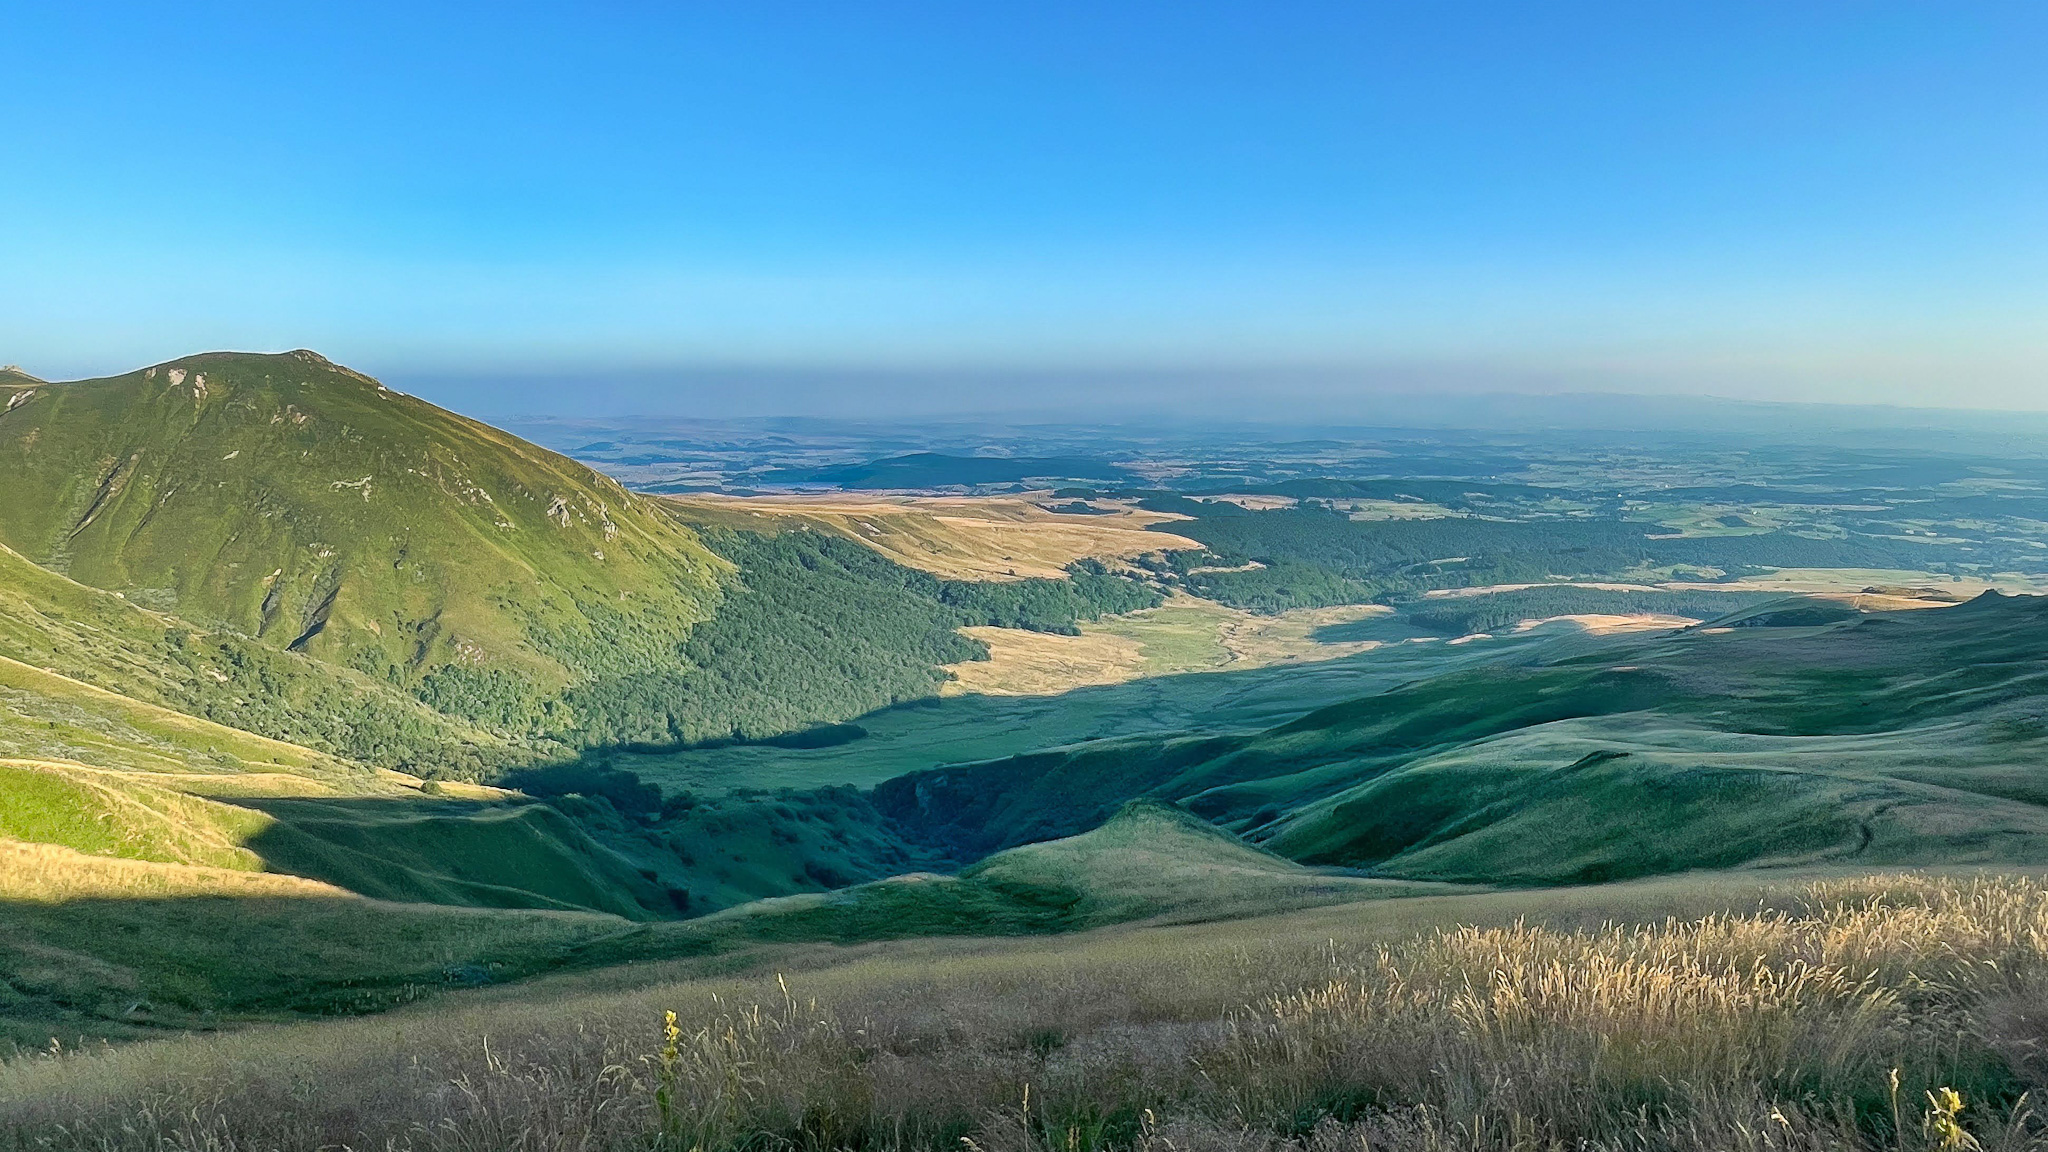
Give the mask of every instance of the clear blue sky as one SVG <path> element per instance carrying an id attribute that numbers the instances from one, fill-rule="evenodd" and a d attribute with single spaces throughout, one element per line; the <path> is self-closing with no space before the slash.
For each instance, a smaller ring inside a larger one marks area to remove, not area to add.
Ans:
<path id="1" fill-rule="evenodd" d="M 2048 408 L 2048 4 L 1457 2 L 932 3 L 42 4 L 0 6 L 0 357 L 48 377 L 113 371 L 199 349 L 314 347 L 355 366 L 488 410 L 493 379 L 629 378 L 649 410 L 829 409 L 833 380 L 960 379 L 926 396 L 880 387 L 877 403 L 974 405 L 1012 372 L 1088 377 L 1077 397 L 1151 388 L 1163 398 L 1227 386 L 1351 392 L 1381 387 L 1607 389 Z M 705 371 L 732 369 L 801 381 L 748 400 L 702 384 Z"/>

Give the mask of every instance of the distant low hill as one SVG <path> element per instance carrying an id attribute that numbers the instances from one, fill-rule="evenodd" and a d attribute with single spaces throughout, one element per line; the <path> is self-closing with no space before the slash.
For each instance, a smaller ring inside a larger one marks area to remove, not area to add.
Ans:
<path id="1" fill-rule="evenodd" d="M 1085 457 L 1002 457 L 962 456 L 922 452 L 861 463 L 809 469 L 780 469 L 758 474 L 753 481 L 771 485 L 831 485 L 851 489 L 920 489 L 1021 483 L 1028 480 L 1061 480 L 1126 481 L 1136 478 L 1128 469 L 1105 460 Z"/>

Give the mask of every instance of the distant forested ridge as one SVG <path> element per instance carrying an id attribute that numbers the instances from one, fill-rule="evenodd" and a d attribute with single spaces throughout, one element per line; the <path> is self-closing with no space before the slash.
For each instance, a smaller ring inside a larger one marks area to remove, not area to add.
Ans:
<path id="1" fill-rule="evenodd" d="M 1641 570 L 1682 566 L 1740 575 L 1775 568 L 1926 568 L 1940 559 L 1927 545 L 1918 541 L 1872 536 L 1821 538 L 1782 531 L 1699 537 L 1659 537 L 1651 525 L 1612 519 L 1499 520 L 1462 517 L 1404 520 L 1354 520 L 1346 513 L 1312 501 L 1290 508 L 1252 511 L 1232 503 L 1153 494 L 1140 503 L 1148 509 L 1195 517 L 1157 526 L 1203 543 L 1208 555 L 1179 553 L 1170 560 L 1172 571 L 1188 592 L 1259 613 L 1381 600 L 1433 589 L 1607 578 Z"/>
<path id="2" fill-rule="evenodd" d="M 758 474 L 753 481 L 763 484 L 825 484 L 850 489 L 901 489 L 1010 484 L 1032 479 L 1128 480 L 1134 477 L 1126 468 L 1105 460 L 1088 457 L 1017 457 L 961 456 L 930 452 L 919 452 L 861 463 L 799 469 L 777 469 Z"/>

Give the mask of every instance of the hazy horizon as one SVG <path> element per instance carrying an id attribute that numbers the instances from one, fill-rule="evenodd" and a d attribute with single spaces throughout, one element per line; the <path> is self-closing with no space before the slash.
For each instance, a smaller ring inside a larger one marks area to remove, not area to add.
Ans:
<path id="1" fill-rule="evenodd" d="M 11 52 L 10 176 L 0 189 L 0 358 L 54 379 L 105 374 L 210 348 L 310 348 L 400 385 L 443 389 L 464 410 L 507 411 L 493 396 L 555 389 L 565 412 L 586 401 L 664 410 L 732 408 L 735 381 L 788 411 L 987 409 L 1023 383 L 1078 412 L 1152 407 L 1174 416 L 1245 403 L 1356 406 L 1384 393 L 1594 392 L 1989 409 L 2048 410 L 2048 81 L 2048 10 L 2025 4 L 1725 4 L 1690 9 L 1582 2 L 1522 10 L 1493 5 L 757 5 L 734 9 L 502 5 L 481 13 L 386 4 L 255 12 L 206 2 L 172 10 L 21 5 L 0 18 Z"/>

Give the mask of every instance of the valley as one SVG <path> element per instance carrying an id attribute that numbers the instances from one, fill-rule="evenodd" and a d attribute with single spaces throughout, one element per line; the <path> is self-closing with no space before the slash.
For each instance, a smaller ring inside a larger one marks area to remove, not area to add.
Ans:
<path id="1" fill-rule="evenodd" d="M 684 996 L 786 970 L 883 987 L 903 965 L 1069 965 L 1169 938 L 1227 950 L 1326 932 L 1386 941 L 1466 923 L 1725 913 L 1905 869 L 2032 875 L 2048 866 L 2048 599 L 2048 461 L 2011 455 L 1618 442 L 1363 431 L 1298 443 L 1017 429 L 846 430 L 749 450 L 742 430 L 664 442 L 690 481 L 616 430 L 578 428 L 568 456 L 415 400 L 311 353 L 196 356 L 97 381 L 0 380 L 0 485 L 24 496 L 0 507 L 0 1024 L 1 1080 L 50 1108 L 32 1052 L 183 1036 L 194 1052 L 253 1052 L 250 1026 L 467 1031 L 493 1013 L 538 1011 L 549 1035 L 583 997 Z M 116 1055 L 93 1074 L 185 1083 Z M 1942 880 L 1912 899 L 1964 900 Z"/>

